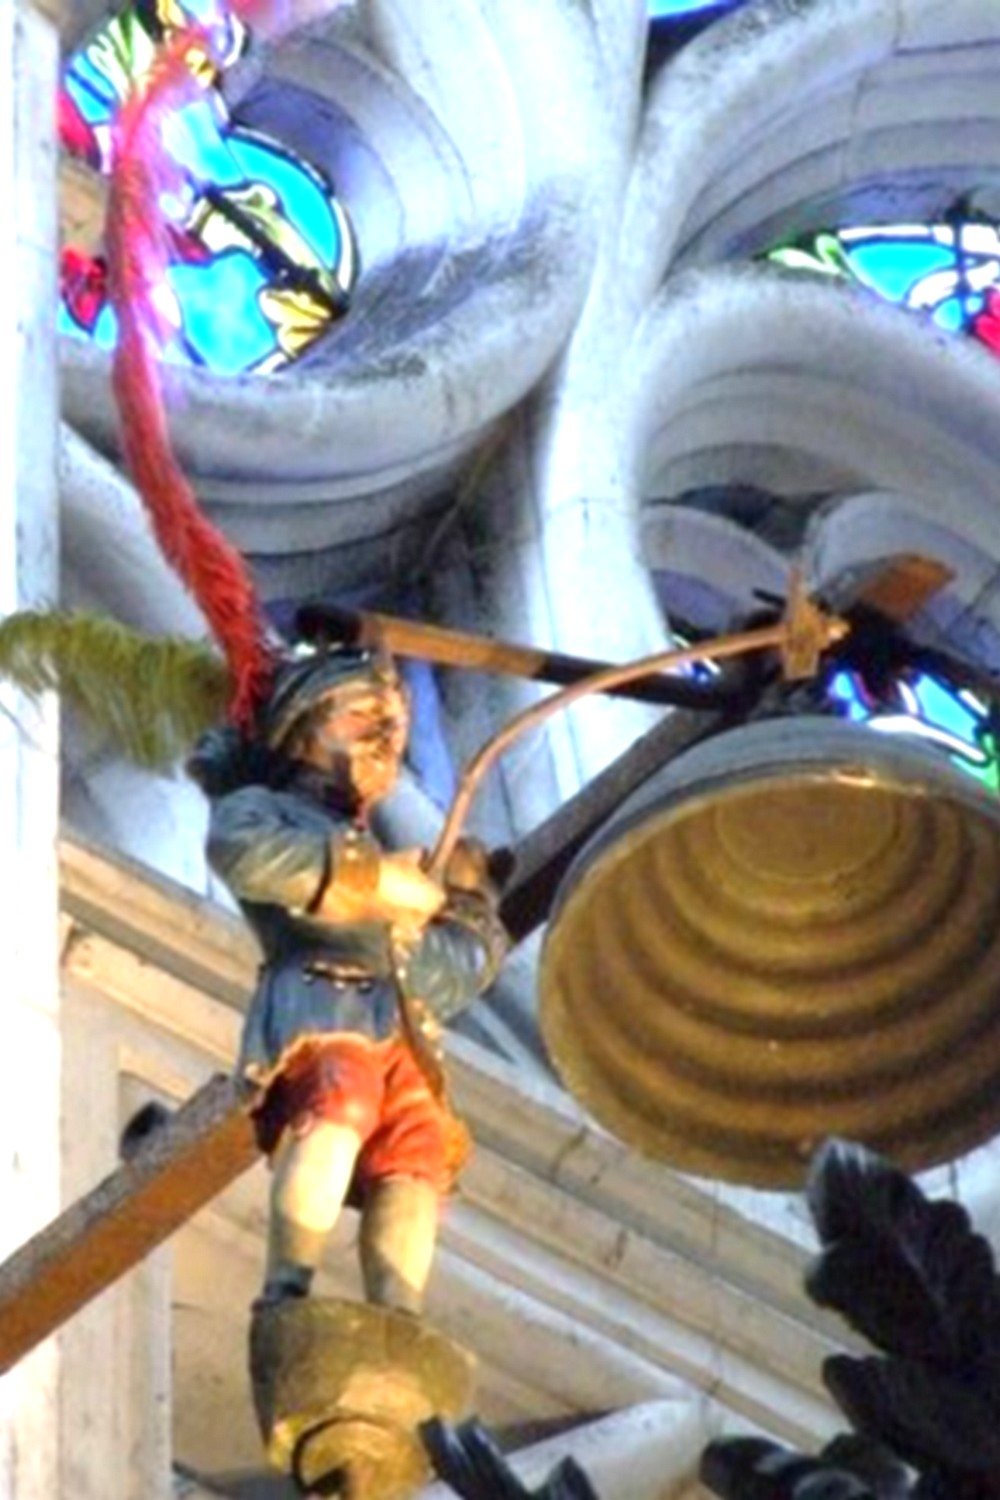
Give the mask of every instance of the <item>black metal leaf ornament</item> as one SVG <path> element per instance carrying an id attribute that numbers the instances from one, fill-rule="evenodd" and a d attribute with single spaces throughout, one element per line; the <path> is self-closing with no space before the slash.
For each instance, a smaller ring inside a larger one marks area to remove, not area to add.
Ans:
<path id="1" fill-rule="evenodd" d="M 806 1276 L 806 1290 L 818 1305 L 833 1308 L 876 1346 L 895 1355 L 951 1366 L 999 1357 L 1000 1351 L 1000 1296 L 992 1253 L 986 1239 L 974 1232 L 964 1208 L 950 1201 L 930 1202 L 906 1175 L 862 1147 L 835 1140 L 825 1143 L 814 1157 L 807 1188 L 809 1206 L 823 1249 Z"/>
<path id="2" fill-rule="evenodd" d="M 814 1300 L 835 1308 L 884 1352 L 882 1358 L 833 1357 L 824 1363 L 824 1379 L 835 1400 L 858 1431 L 881 1440 L 927 1477 L 926 1487 L 949 1473 L 952 1497 L 976 1496 L 992 1475 L 986 1494 L 1000 1495 L 1000 1290 L 991 1249 L 958 1204 L 930 1201 L 904 1173 L 860 1147 L 835 1141 L 823 1146 L 814 1162 L 807 1194 L 823 1247 L 806 1281 Z"/>
<path id="3" fill-rule="evenodd" d="M 473 1419 L 453 1428 L 434 1419 L 422 1426 L 421 1433 L 436 1474 L 464 1500 L 600 1500 L 583 1471 L 572 1459 L 563 1460 L 539 1489 L 529 1490 L 519 1480 L 494 1442 L 480 1424 Z"/>
<path id="4" fill-rule="evenodd" d="M 878 1500 L 1000 1500 L 1000 1286 L 992 1251 L 959 1204 L 929 1200 L 907 1175 L 864 1147 L 836 1140 L 825 1143 L 813 1160 L 806 1194 L 822 1246 L 805 1282 L 815 1302 L 834 1309 L 882 1351 L 879 1356 L 836 1355 L 825 1362 L 823 1373 L 828 1388 L 860 1438 L 842 1438 L 814 1460 L 756 1440 L 728 1439 L 709 1446 L 701 1462 L 704 1482 L 725 1500 L 851 1500 L 872 1495 Z M 880 1471 L 866 1460 L 881 1451 L 890 1456 Z M 844 1443 L 862 1444 L 849 1455 Z M 851 1490 L 852 1478 L 863 1488 Z"/>
<path id="5" fill-rule="evenodd" d="M 709 1445 L 702 1458 L 701 1479 L 722 1500 L 889 1500 L 886 1489 L 873 1487 L 864 1477 L 839 1463 L 835 1457 L 825 1453 L 816 1458 L 807 1457 L 764 1439 L 723 1439 Z"/>

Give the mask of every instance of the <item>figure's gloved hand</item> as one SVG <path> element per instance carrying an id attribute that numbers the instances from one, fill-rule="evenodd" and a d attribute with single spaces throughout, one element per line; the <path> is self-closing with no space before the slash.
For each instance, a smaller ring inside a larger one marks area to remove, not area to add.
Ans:
<path id="1" fill-rule="evenodd" d="M 332 877 L 310 910 L 312 916 L 329 923 L 385 922 L 418 935 L 426 925 L 445 906 L 446 894 L 441 885 L 421 867 L 423 851 L 419 849 L 383 853 L 372 840 L 352 835 L 334 841 L 331 858 Z"/>
<path id="2" fill-rule="evenodd" d="M 381 855 L 375 898 L 384 909 L 389 917 L 409 925 L 421 925 L 435 916 L 445 904 L 446 894 L 441 885 L 422 868 L 423 850 L 411 849 Z"/>
<path id="3" fill-rule="evenodd" d="M 497 907 L 504 889 L 513 871 L 514 859 L 512 851 L 506 845 L 490 849 L 475 837 L 464 837 L 458 840 L 445 868 L 443 879 L 448 895 L 459 897 L 470 895 L 481 897 L 493 908 Z"/>
<path id="4" fill-rule="evenodd" d="M 444 869 L 444 884 L 449 890 L 493 894 L 489 863 L 489 852 L 484 844 L 476 838 L 470 836 L 458 839 Z"/>

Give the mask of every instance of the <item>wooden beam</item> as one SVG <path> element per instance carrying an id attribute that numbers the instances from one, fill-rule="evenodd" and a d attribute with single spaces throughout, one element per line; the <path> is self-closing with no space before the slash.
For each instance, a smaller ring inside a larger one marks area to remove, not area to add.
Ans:
<path id="1" fill-rule="evenodd" d="M 649 779 L 656 770 L 708 733 L 728 723 L 724 715 L 676 711 L 656 725 L 523 840 L 516 849 L 513 875 L 501 902 L 501 915 L 515 943 L 522 941 L 547 919 L 559 884 L 575 856 L 620 805 Z"/>
<path id="2" fill-rule="evenodd" d="M 310 640 L 369 649 L 385 648 L 396 657 L 406 657 L 461 669 L 511 675 L 566 686 L 608 670 L 612 664 L 602 660 L 565 655 L 427 623 L 369 611 L 357 611 L 329 602 L 303 605 L 297 613 L 296 631 Z M 662 672 L 606 687 L 607 694 L 672 707 L 717 709 L 736 700 L 741 694 L 741 675 L 738 667 L 734 678 L 700 683 L 680 675 Z"/>
<path id="3" fill-rule="evenodd" d="M 251 1165 L 258 1157 L 251 1126 L 232 1079 L 218 1075 L 202 1088 L 134 1156 L 27 1243 L 0 1268 L 0 1373 L 13 1365 L 90 1300 L 113 1283 Z"/>
<path id="4" fill-rule="evenodd" d="M 219 1076 L 203 1087 L 141 1146 L 134 1157 L 79 1200 L 0 1267 L 0 1372 L 6 1370 L 93 1298 L 115 1282 L 253 1164 L 257 1156 L 251 1126 L 234 1080 Z M 560 879 L 578 849 L 620 803 L 668 759 L 720 721 L 702 714 L 676 712 L 646 735 L 518 846 L 512 880 L 500 907 L 515 941 L 521 941 L 546 919 Z M 68 909 L 80 920 L 102 927 L 110 923 L 115 939 L 145 947 L 155 933 L 157 961 L 172 964 L 165 948 L 163 906 L 170 903 L 161 878 L 133 869 L 134 897 L 108 915 L 97 898 L 94 855 L 70 844 L 64 853 Z M 184 962 L 202 978 L 222 959 L 224 982 L 208 985 L 225 999 L 250 955 L 230 923 L 217 942 L 195 910 L 190 892 L 182 894 L 197 937 L 195 958 Z"/>

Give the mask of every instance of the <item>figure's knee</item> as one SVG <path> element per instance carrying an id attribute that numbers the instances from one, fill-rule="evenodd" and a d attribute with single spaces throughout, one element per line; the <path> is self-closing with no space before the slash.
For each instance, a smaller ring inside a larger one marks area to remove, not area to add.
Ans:
<path id="1" fill-rule="evenodd" d="M 420 1314 L 432 1266 L 440 1216 L 441 1195 L 433 1183 L 418 1175 L 385 1178 L 368 1184 L 361 1219 L 360 1250 L 362 1274 L 368 1299 L 378 1304 Z"/>
<path id="2" fill-rule="evenodd" d="M 328 1232 L 335 1224 L 348 1189 L 360 1148 L 360 1137 L 352 1125 L 318 1119 L 305 1134 L 297 1135 L 287 1133 L 275 1161 L 272 1194 L 272 1208 L 277 1214 L 303 1227 L 320 1232 Z"/>

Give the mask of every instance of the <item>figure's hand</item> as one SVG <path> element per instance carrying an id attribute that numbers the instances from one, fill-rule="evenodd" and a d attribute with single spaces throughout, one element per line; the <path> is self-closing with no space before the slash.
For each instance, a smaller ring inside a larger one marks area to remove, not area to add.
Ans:
<path id="1" fill-rule="evenodd" d="M 421 868 L 423 850 L 412 849 L 388 853 L 380 852 L 377 857 L 377 876 L 371 889 L 353 889 L 345 882 L 332 881 L 313 913 L 319 920 L 335 924 L 349 924 L 367 922 L 384 922 L 417 935 L 445 904 L 446 896 L 442 887 Z"/>
<path id="2" fill-rule="evenodd" d="M 471 892 L 487 892 L 491 885 L 488 850 L 481 841 L 473 837 L 463 837 L 458 839 L 448 860 L 444 873 L 444 885 L 452 890 Z"/>
<path id="3" fill-rule="evenodd" d="M 423 850 L 411 849 L 383 855 L 380 862 L 379 875 L 375 898 L 382 907 L 392 908 L 388 917 L 405 925 L 423 925 L 437 914 L 445 904 L 445 890 L 421 868 Z"/>

